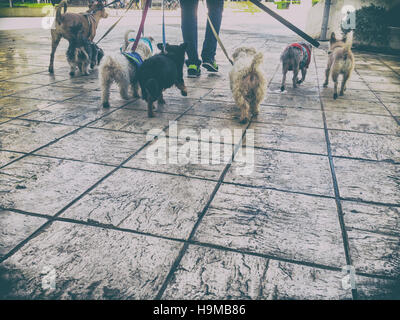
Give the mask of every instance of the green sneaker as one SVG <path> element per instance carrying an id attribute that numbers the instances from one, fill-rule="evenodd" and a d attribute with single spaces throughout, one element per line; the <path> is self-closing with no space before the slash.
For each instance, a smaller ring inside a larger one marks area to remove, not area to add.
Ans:
<path id="1" fill-rule="evenodd" d="M 208 61 L 204 61 L 202 65 L 205 68 L 210 72 L 218 72 L 218 66 L 216 62 L 214 61 L 216 60 L 209 62 Z"/>
<path id="2" fill-rule="evenodd" d="M 198 68 L 200 67 L 194 64 L 192 64 L 188 66 L 188 77 L 191 78 L 196 78 L 200 76 L 201 72 L 200 68 Z"/>

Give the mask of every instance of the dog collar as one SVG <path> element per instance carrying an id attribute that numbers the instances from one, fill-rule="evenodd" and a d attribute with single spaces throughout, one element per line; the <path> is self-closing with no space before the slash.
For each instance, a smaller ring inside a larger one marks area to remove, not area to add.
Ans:
<path id="1" fill-rule="evenodd" d="M 147 43 L 147 44 L 149 47 L 151 51 L 151 53 L 153 53 L 153 49 L 152 46 L 150 39 L 149 39 L 145 37 L 141 37 L 140 40 L 142 40 Z M 135 40 L 135 38 L 133 38 L 129 39 L 130 42 L 134 42 Z"/>

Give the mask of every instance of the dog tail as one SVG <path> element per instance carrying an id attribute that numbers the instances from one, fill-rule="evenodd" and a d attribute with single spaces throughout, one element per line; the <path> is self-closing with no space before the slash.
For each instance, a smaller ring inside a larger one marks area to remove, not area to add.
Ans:
<path id="1" fill-rule="evenodd" d="M 62 22 L 62 18 L 61 11 L 63 7 L 64 9 L 64 14 L 66 13 L 67 9 L 67 4 L 68 0 L 62 0 L 58 5 L 56 9 L 56 22 L 59 24 L 63 23 Z"/>
<path id="2" fill-rule="evenodd" d="M 123 51 L 125 51 L 129 44 L 129 34 L 131 33 L 135 33 L 135 31 L 131 29 L 126 31 L 124 36 L 125 46 Z"/>
<path id="3" fill-rule="evenodd" d="M 344 48 L 343 55 L 344 53 L 344 59 L 347 59 L 351 50 L 352 45 L 353 41 L 353 31 L 352 31 L 348 34 L 347 34 L 345 43 Z"/>
<path id="4" fill-rule="evenodd" d="M 257 53 L 254 57 L 250 67 L 251 71 L 254 71 L 258 66 L 259 65 L 263 62 L 263 55 L 260 51 L 259 53 Z"/>
<path id="5" fill-rule="evenodd" d="M 149 95 L 154 98 L 158 98 L 160 90 L 159 86 L 156 80 L 154 79 L 150 79 L 145 83 L 145 87 L 148 92 Z"/>

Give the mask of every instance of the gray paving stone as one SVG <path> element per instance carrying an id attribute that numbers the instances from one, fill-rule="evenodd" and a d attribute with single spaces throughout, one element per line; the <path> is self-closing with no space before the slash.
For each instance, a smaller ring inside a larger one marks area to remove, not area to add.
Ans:
<path id="1" fill-rule="evenodd" d="M 327 154 L 326 147 L 326 143 L 324 130 L 320 129 L 289 126 L 253 122 L 249 128 L 250 129 L 254 130 L 254 139 L 255 137 L 254 146 L 256 147 L 278 149 L 282 150 L 302 152 L 323 154 Z M 246 139 L 248 136 L 248 131 L 246 134 Z M 245 141 L 242 145 L 246 145 Z"/>
<path id="2" fill-rule="evenodd" d="M 275 256 L 287 259 L 339 267 L 345 264 L 344 252 L 335 201 L 330 199 L 291 194 L 270 190 L 264 190 L 227 185 L 223 185 L 214 199 L 195 236 L 195 240 L 203 242 L 221 245 L 226 247 Z"/>
<path id="3" fill-rule="evenodd" d="M 28 91 L 32 89 L 38 88 L 41 86 L 39 85 L 31 85 L 23 84 L 15 82 L 7 81 L 3 81 L 1 82 L 0 91 L 0 96 L 7 96 L 13 94 L 17 92 L 21 92 Z"/>
<path id="4" fill-rule="evenodd" d="M 191 144 L 185 140 L 161 137 L 153 142 L 141 151 L 132 159 L 125 164 L 126 167 L 138 168 L 148 170 L 170 173 L 191 177 L 218 180 L 225 167 L 231 159 L 234 146 L 230 144 L 214 143 L 195 141 Z"/>
<path id="5" fill-rule="evenodd" d="M 321 110 L 321 105 L 318 97 L 314 96 L 299 96 L 289 95 L 282 93 L 284 94 L 268 94 L 264 100 L 264 104 L 281 106 L 292 107 L 298 107 L 303 108 L 316 109 Z"/>
<path id="6" fill-rule="evenodd" d="M 0 99 L 0 116 L 13 117 L 17 117 L 32 111 L 39 110 L 48 106 L 55 103 L 51 101 L 42 100 L 30 99 L 11 97 L 4 97 Z"/>
<path id="7" fill-rule="evenodd" d="M 400 204 L 399 182 L 400 166 L 394 164 L 342 159 L 333 159 L 341 197 L 381 203 L 394 204 Z"/>
<path id="8" fill-rule="evenodd" d="M 274 123 L 286 125 L 301 126 L 320 128 L 323 128 L 322 112 L 318 110 L 305 109 L 299 108 L 289 108 L 272 106 L 262 105 L 260 107 L 261 113 L 253 120 L 257 122 Z"/>
<path id="9" fill-rule="evenodd" d="M 106 180 L 102 184 L 65 212 L 62 216 L 77 219 L 84 221 L 98 222 L 128 229 L 170 237 L 186 239 L 189 235 L 200 213 L 207 202 L 216 183 L 202 180 L 179 177 L 158 173 L 153 173 L 129 169 L 121 169 Z"/>
<path id="10" fill-rule="evenodd" d="M 181 247 L 182 243 L 104 229 L 60 222 L 55 222 L 49 227 L 1 265 L 5 286 L 10 286 L 4 298 L 36 299 L 154 299 Z M 43 287 L 42 283 L 46 280 L 50 270 L 55 270 L 55 289 Z M 31 253 L 40 251 L 40 255 Z"/>
<path id="11" fill-rule="evenodd" d="M 38 151 L 38 154 L 92 162 L 114 165 L 118 165 L 143 146 L 146 142 L 146 136 L 141 134 L 128 133 L 124 132 L 117 132 L 91 128 L 83 128 L 74 134 L 64 138 L 57 142 L 45 148 Z"/>
<path id="12" fill-rule="evenodd" d="M 72 88 L 67 88 L 52 86 L 45 86 L 47 87 L 42 87 L 24 92 L 19 92 L 13 95 L 14 97 L 31 98 L 49 100 L 59 102 L 80 95 L 85 92 L 82 88 L 78 89 Z"/>
<path id="13" fill-rule="evenodd" d="M 45 85 L 55 83 L 69 78 L 68 74 L 63 75 L 61 74 L 50 74 L 47 72 L 45 73 L 40 73 L 19 77 L 18 78 L 13 80 L 15 82 L 33 84 L 40 84 Z"/>
<path id="14" fill-rule="evenodd" d="M 47 221 L 47 219 L 26 215 L 0 209 L 0 224 L 1 228 L 0 235 L 0 259 L 4 256 L 17 245 L 26 238 Z"/>
<path id="15" fill-rule="evenodd" d="M 327 125 L 329 129 L 348 130 L 371 133 L 375 133 L 396 135 L 400 135 L 400 127 L 395 121 L 392 117 L 388 116 L 369 115 L 350 113 L 344 113 L 340 112 L 328 111 L 326 114 Z"/>
<path id="16" fill-rule="evenodd" d="M 54 214 L 94 184 L 98 180 L 109 172 L 112 168 L 103 166 L 70 161 L 29 156 L 14 163 L 0 170 L 0 193 L 2 193 L 0 200 L 0 205 L 6 208 L 11 208 L 23 210 L 30 212 L 46 214 Z"/>
<path id="17" fill-rule="evenodd" d="M 322 195 L 333 196 L 333 190 L 331 176 L 328 159 L 327 157 L 276 151 L 255 149 L 254 152 L 254 167 L 251 161 L 251 153 L 244 149 L 241 156 L 236 156 L 234 161 L 226 176 L 224 181 L 255 186 L 274 188 L 291 191 L 317 194 Z"/>
<path id="18" fill-rule="evenodd" d="M 375 275 L 384 275 L 399 279 L 400 271 L 400 258 L 399 254 L 400 244 L 400 238 L 391 236 L 357 230 L 353 229 L 353 230 L 348 231 L 348 237 L 353 264 L 357 271 Z"/>
<path id="19" fill-rule="evenodd" d="M 147 134 L 150 130 L 154 130 L 158 128 L 162 131 L 162 129 L 169 125 L 169 121 L 174 121 L 178 116 L 178 114 L 157 112 L 156 116 L 152 118 L 148 118 L 147 111 L 142 110 L 138 110 L 126 109 L 125 108 L 116 111 L 109 115 L 104 117 L 90 125 L 90 127 L 104 128 L 107 129 L 127 131 L 137 133 Z"/>
<path id="20" fill-rule="evenodd" d="M 285 300 L 300 299 L 351 299 L 351 291 L 341 288 L 341 273 L 289 263 L 270 260 L 258 257 L 194 246 L 189 246 L 188 251 L 177 269 L 173 280 L 166 289 L 163 299 L 196 299 L 213 300 L 217 299 L 242 300 L 276 300 L 281 299 Z"/>
<path id="21" fill-rule="evenodd" d="M 85 105 L 81 103 L 77 102 L 72 102 L 69 100 L 63 102 L 54 104 L 48 107 L 43 108 L 39 111 L 33 112 L 25 116 L 21 116 L 21 118 L 26 119 L 44 121 L 48 122 L 59 123 L 69 125 L 82 126 L 103 116 L 108 113 L 112 110 L 103 108 L 96 105 Z"/>
<path id="22" fill-rule="evenodd" d="M 365 101 L 358 101 L 355 104 L 354 101 L 348 100 L 333 100 L 325 99 L 323 103 L 325 111 L 343 112 L 350 113 L 357 113 L 375 115 L 379 115 L 388 116 L 390 115 L 383 105 L 379 102 Z"/>
<path id="23" fill-rule="evenodd" d="M 363 231 L 380 233 L 392 236 L 400 237 L 400 208 L 398 207 L 381 206 L 347 201 L 342 201 L 342 207 L 344 216 L 344 220 L 347 228 Z"/>
<path id="24" fill-rule="evenodd" d="M 341 156 L 374 160 L 379 160 L 399 162 L 400 164 L 400 137 L 395 136 L 367 134 L 363 133 L 339 131 L 330 129 L 329 134 L 333 156 Z"/>
<path id="25" fill-rule="evenodd" d="M 21 156 L 22 156 L 22 154 L 13 152 L 1 151 L 0 152 L 0 167 L 1 167 L 12 161 L 17 158 Z"/>
<path id="26" fill-rule="evenodd" d="M 0 126 L 0 133 L 1 139 L 0 144 L 0 148 L 13 151 L 30 152 L 40 147 L 57 139 L 74 130 L 76 127 L 39 122 L 19 120 L 17 119 L 9 122 L 5 123 Z"/>

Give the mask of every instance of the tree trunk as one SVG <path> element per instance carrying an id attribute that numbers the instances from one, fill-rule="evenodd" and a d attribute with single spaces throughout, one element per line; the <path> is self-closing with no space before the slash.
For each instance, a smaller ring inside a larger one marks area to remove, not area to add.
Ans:
<path id="1" fill-rule="evenodd" d="M 13 5 L 12 0 L 9 0 L 10 9 L 11 7 L 12 9 Z"/>

